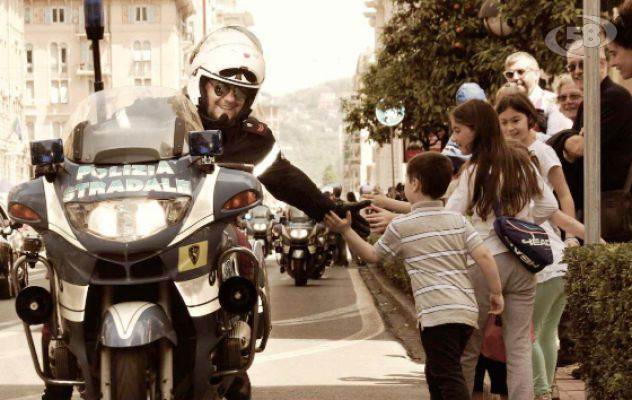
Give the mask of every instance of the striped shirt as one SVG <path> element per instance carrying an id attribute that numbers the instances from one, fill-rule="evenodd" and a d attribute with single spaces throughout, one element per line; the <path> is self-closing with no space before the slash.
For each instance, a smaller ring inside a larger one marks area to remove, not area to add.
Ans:
<path id="1" fill-rule="evenodd" d="M 467 255 L 483 242 L 467 219 L 461 214 L 444 210 L 441 200 L 415 203 L 411 212 L 393 219 L 382 236 L 374 246 L 380 258 L 393 257 L 401 257 L 404 261 L 412 286 L 418 320 L 422 328 L 451 323 L 462 323 L 478 329 L 478 309 L 473 287 L 468 275 Z"/>

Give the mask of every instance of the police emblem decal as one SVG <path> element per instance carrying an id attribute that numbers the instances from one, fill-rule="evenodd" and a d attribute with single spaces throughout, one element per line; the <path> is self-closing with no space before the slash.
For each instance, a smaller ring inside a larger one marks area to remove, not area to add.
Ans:
<path id="1" fill-rule="evenodd" d="M 189 246 L 188 253 L 189 257 L 194 266 L 195 265 L 196 265 L 200 255 L 200 249 L 199 245 L 194 245 L 190 247 Z"/>

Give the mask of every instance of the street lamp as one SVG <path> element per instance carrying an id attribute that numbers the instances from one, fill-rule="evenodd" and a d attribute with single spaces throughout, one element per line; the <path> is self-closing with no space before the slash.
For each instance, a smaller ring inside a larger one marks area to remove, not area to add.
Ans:
<path id="1" fill-rule="evenodd" d="M 486 0 L 483 4 L 479 12 L 479 18 L 482 18 L 485 26 L 488 31 L 499 37 L 505 37 L 511 34 L 513 25 L 512 21 L 503 17 L 498 8 L 498 0 Z"/>
<path id="2" fill-rule="evenodd" d="M 377 119 L 381 124 L 390 128 L 391 148 L 392 179 L 392 188 L 395 189 L 395 173 L 394 150 L 394 135 L 393 128 L 402 122 L 405 115 L 405 109 L 403 105 L 402 106 L 385 109 L 383 99 L 378 104 L 375 111 Z"/>

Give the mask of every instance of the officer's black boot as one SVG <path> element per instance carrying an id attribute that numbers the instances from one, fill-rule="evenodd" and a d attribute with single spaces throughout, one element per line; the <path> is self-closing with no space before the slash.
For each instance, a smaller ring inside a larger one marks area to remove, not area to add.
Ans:
<path id="1" fill-rule="evenodd" d="M 245 374 L 236 378 L 231 386 L 225 395 L 226 400 L 251 400 L 251 387 L 250 380 L 247 374 Z"/>
<path id="2" fill-rule="evenodd" d="M 73 388 L 72 386 L 65 386 L 47 385 L 42 395 L 41 400 L 70 400 L 72 396 Z"/>

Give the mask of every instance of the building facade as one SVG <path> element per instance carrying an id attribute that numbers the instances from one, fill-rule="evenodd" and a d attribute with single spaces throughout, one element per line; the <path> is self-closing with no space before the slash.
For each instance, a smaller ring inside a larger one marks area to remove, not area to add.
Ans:
<path id="1" fill-rule="evenodd" d="M 395 172 L 394 177 L 394 183 L 403 182 L 405 171 L 403 143 L 402 139 L 396 138 L 391 143 L 381 146 L 374 142 L 369 141 L 369 131 L 348 133 L 342 150 L 343 168 L 343 186 L 345 190 L 358 191 L 361 185 L 370 185 L 374 186 L 384 193 L 393 185 L 393 167 Z M 374 28 L 374 51 L 363 54 L 359 57 L 354 78 L 354 91 L 359 90 L 361 84 L 360 78 L 374 59 L 374 53 L 380 49 L 380 37 L 384 26 L 393 14 L 393 5 L 392 0 L 371 0 L 365 2 L 368 9 L 365 15 L 368 19 L 370 26 Z"/>
<path id="2" fill-rule="evenodd" d="M 25 52 L 23 59 L 26 63 L 25 124 L 29 139 L 59 138 L 71 113 L 84 98 L 94 91 L 94 68 L 92 56 L 92 47 L 85 34 L 83 0 L 24 0 Z M 170 87 L 176 89 L 184 86 L 185 50 L 192 45 L 186 20 L 194 11 L 192 0 L 104 0 L 105 35 L 100 44 L 102 75 L 105 88 L 135 85 Z"/>
<path id="3" fill-rule="evenodd" d="M 5 0 L 0 2 L 0 199 L 4 197 L 11 185 L 24 181 L 29 178 L 28 158 L 28 139 L 24 130 L 24 80 L 25 66 L 24 13 L 23 0 Z"/>

